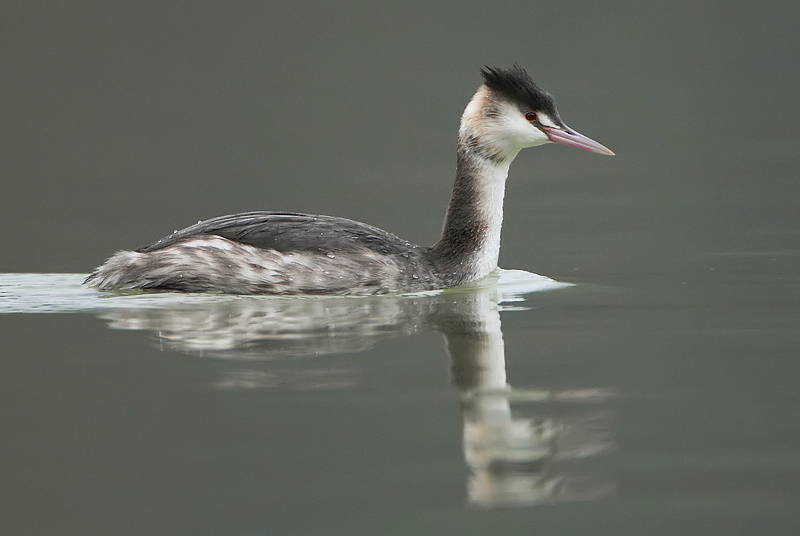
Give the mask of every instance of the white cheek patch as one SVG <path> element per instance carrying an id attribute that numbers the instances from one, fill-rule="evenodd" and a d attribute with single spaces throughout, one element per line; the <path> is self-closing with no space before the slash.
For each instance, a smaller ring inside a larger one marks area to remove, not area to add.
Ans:
<path id="1" fill-rule="evenodd" d="M 528 120 L 518 106 L 492 93 L 486 86 L 482 86 L 474 95 L 463 113 L 459 136 L 466 140 L 479 141 L 482 152 L 496 158 L 505 159 L 514 158 L 522 148 L 540 145 L 550 142 L 550 138 L 541 130 L 541 126 L 555 127 L 557 122 L 545 114 L 539 113 L 539 122 L 536 126 Z"/>
<path id="2" fill-rule="evenodd" d="M 484 118 L 478 129 L 485 143 L 499 153 L 512 157 L 522 148 L 529 145 L 539 130 L 529 122 L 515 105 L 503 102 L 497 106 L 496 117 Z"/>
<path id="3" fill-rule="evenodd" d="M 516 106 L 509 104 L 504 104 L 502 107 L 502 116 L 505 127 L 511 132 L 516 132 L 522 135 L 530 129 L 532 125 L 525 117 L 522 113 Z"/>

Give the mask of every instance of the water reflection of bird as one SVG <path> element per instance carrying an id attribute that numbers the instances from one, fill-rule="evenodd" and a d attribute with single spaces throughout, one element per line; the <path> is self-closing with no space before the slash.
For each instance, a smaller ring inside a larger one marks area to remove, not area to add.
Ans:
<path id="1" fill-rule="evenodd" d="M 244 294 L 347 294 L 360 295 L 421 291 L 454 287 L 481 279 L 497 268 L 505 184 L 511 162 L 522 148 L 556 142 L 611 156 L 611 150 L 565 126 L 551 96 L 534 83 L 519 65 L 507 69 L 484 68 L 483 82 L 463 113 L 458 137 L 457 174 L 440 241 L 429 247 L 416 246 L 394 235 L 365 224 L 337 217 L 275 212 L 252 212 L 220 217 L 201 222 L 137 250 L 117 252 L 89 276 L 85 282 L 102 289 L 151 289 Z"/>
<path id="2" fill-rule="evenodd" d="M 113 329 L 149 330 L 156 335 L 159 347 L 211 358 L 223 358 L 229 363 L 215 367 L 222 373 L 212 386 L 224 391 L 307 391 L 357 389 L 365 382 L 364 374 L 336 359 L 287 365 L 286 358 L 360 351 L 389 336 L 404 336 L 435 329 L 444 336 L 450 361 L 451 381 L 457 391 L 463 426 L 463 454 L 470 473 L 467 484 L 468 502 L 486 508 L 598 499 L 614 491 L 614 483 L 593 474 L 596 456 L 613 448 L 608 411 L 604 407 L 611 393 L 608 389 L 588 388 L 568 389 L 534 388 L 509 385 L 500 311 L 517 309 L 521 293 L 557 287 L 556 283 L 540 276 L 518 274 L 520 285 L 488 285 L 429 296 L 407 295 L 360 298 L 276 299 L 221 297 L 193 303 L 165 303 L 160 307 L 111 309 L 100 313 Z M 410 443 L 419 444 L 420 437 L 409 438 Z"/>

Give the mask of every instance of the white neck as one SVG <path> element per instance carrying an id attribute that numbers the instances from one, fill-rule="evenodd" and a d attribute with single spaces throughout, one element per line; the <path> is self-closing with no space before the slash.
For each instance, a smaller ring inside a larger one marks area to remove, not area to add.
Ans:
<path id="1" fill-rule="evenodd" d="M 435 260 L 448 284 L 454 285 L 467 283 L 484 277 L 497 268 L 503 217 L 503 205 L 505 186 L 510 164 L 524 145 L 518 135 L 508 135 L 510 123 L 520 112 L 512 110 L 507 103 L 499 103 L 484 85 L 473 97 L 464 112 L 459 130 L 456 179 L 441 239 L 432 249 Z"/>
<path id="2" fill-rule="evenodd" d="M 504 159 L 495 159 L 485 154 L 483 147 L 471 145 L 471 137 L 462 135 L 459 140 L 457 175 L 441 239 L 433 248 L 443 270 L 452 284 L 461 284 L 482 278 L 496 269 L 499 256 L 505 185 L 512 157 Z"/>
<path id="3" fill-rule="evenodd" d="M 484 277 L 496 269 L 498 265 L 503 217 L 503 206 L 506 180 L 508 175 L 510 159 L 496 164 L 485 160 L 477 164 L 477 172 L 472 178 L 477 191 L 476 208 L 476 216 L 485 226 L 484 242 L 475 253 L 473 261 L 473 269 L 477 278 Z"/>

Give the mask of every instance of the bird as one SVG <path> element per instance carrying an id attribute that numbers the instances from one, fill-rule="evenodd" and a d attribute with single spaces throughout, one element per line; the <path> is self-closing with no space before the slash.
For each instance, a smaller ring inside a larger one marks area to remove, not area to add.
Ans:
<path id="1" fill-rule="evenodd" d="M 455 180 L 440 239 L 432 246 L 419 246 L 373 226 L 339 217 L 289 212 L 256 211 L 218 217 L 196 223 L 136 250 L 118 251 L 88 275 L 84 283 L 101 291 L 133 289 L 250 295 L 372 295 L 440 290 L 474 283 L 497 269 L 499 255 L 505 186 L 510 164 L 521 149 L 551 143 L 563 144 L 604 155 L 615 155 L 610 149 L 568 127 L 561 119 L 553 97 L 536 84 L 518 63 L 506 68 L 487 66 L 481 69 L 482 83 L 465 107 L 458 130 Z"/>

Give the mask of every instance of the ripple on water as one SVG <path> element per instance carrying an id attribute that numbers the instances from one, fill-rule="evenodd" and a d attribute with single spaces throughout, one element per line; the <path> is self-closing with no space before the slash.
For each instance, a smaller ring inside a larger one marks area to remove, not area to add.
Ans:
<path id="1" fill-rule="evenodd" d="M 307 297 L 243 296 L 212 294 L 194 294 L 174 292 L 149 293 L 140 291 L 120 292 L 103 292 L 81 285 L 87 274 L 27 273 L 0 273 L 0 314 L 27 313 L 54 313 L 85 312 L 104 309 L 128 309 L 159 308 L 196 303 L 216 303 L 247 299 L 273 300 L 298 299 L 330 300 L 365 299 L 365 297 Z M 499 270 L 483 280 L 472 285 L 447 290 L 446 292 L 456 292 L 480 289 L 496 289 L 499 303 L 521 301 L 524 294 L 572 286 L 535 274 L 519 270 Z M 444 291 L 429 291 L 405 296 L 432 296 L 440 294 Z M 396 295 L 373 297 L 379 299 L 397 297 Z"/>

